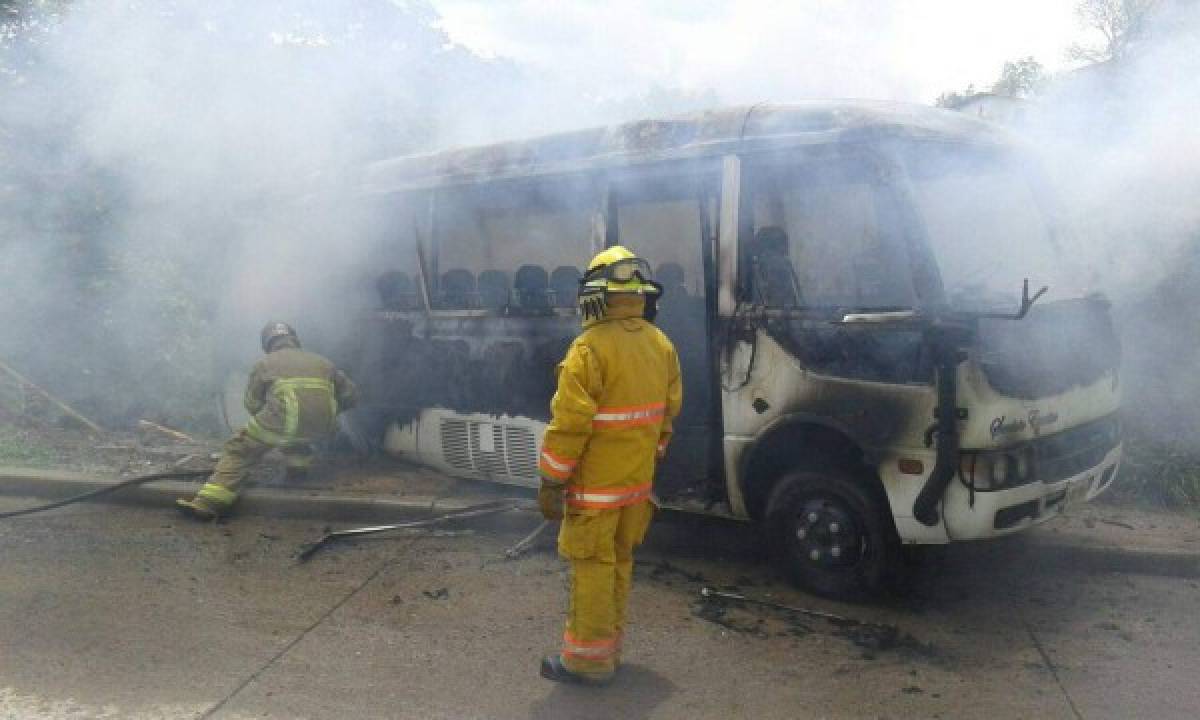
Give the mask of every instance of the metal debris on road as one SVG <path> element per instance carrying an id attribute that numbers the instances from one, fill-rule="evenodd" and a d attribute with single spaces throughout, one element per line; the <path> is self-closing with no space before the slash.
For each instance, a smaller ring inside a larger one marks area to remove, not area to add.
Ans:
<path id="1" fill-rule="evenodd" d="M 766 600 L 753 598 L 737 593 L 721 591 L 706 586 L 701 588 L 700 593 L 702 598 L 742 602 L 783 611 L 824 619 L 840 625 L 861 625 L 861 621 L 832 613 L 785 605 Z"/>
<path id="2" fill-rule="evenodd" d="M 506 559 L 516 559 L 528 551 L 537 539 L 545 530 L 550 524 L 550 520 L 543 520 L 533 531 L 512 546 L 506 549 L 504 555 Z"/>
<path id="3" fill-rule="evenodd" d="M 519 508 L 517 504 L 510 502 L 489 502 L 446 513 L 429 518 L 401 523 L 387 525 L 363 527 L 329 532 L 315 542 L 301 548 L 297 556 L 298 562 L 306 562 L 317 552 L 327 544 L 337 539 L 367 535 L 396 530 L 428 527 L 452 521 L 497 514 Z"/>

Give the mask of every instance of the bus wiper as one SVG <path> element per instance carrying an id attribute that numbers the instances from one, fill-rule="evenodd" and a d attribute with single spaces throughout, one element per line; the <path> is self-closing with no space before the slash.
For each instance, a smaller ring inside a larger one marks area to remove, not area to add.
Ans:
<path id="1" fill-rule="evenodd" d="M 1026 316 L 1036 301 L 1042 297 L 1048 290 L 1048 286 L 1043 286 L 1031 297 L 1029 293 L 1029 278 L 1024 278 L 1021 303 L 1017 314 L 995 313 L 981 313 L 975 316 L 981 318 L 1000 319 L 1021 320 Z"/>
<path id="2" fill-rule="evenodd" d="M 943 323 L 968 323 L 980 319 L 995 319 L 1018 320 L 1025 318 L 1033 306 L 1048 290 L 1048 286 L 1042 286 L 1034 295 L 1030 295 L 1029 278 L 1023 280 L 1021 303 L 1016 313 L 997 313 L 935 310 L 929 311 L 914 309 L 890 307 L 886 308 L 857 308 L 851 311 L 843 312 L 840 320 L 835 320 L 833 324 L 879 324 L 908 323 L 932 320 Z"/>

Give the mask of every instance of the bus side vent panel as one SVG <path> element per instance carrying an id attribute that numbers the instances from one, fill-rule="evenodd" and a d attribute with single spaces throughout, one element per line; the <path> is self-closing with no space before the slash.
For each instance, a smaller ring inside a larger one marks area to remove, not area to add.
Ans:
<path id="1" fill-rule="evenodd" d="M 474 422 L 469 422 L 471 453 L 478 474 L 486 478 L 504 477 L 508 474 L 504 459 L 503 444 L 501 433 L 501 427 L 493 424 Z"/>
<path id="2" fill-rule="evenodd" d="M 527 428 L 516 426 L 504 426 L 505 438 L 510 474 L 513 479 L 534 482 L 538 479 L 538 470 L 537 443 L 534 434 Z"/>
<path id="3" fill-rule="evenodd" d="M 443 419 L 440 428 L 442 454 L 448 464 L 455 469 L 474 473 L 469 444 L 468 422 L 461 420 Z"/>
<path id="4" fill-rule="evenodd" d="M 538 482 L 537 459 L 537 438 L 532 430 L 523 426 L 455 419 L 442 419 L 440 423 L 441 451 L 446 463 L 452 468 L 480 478 L 513 481 L 521 484 L 534 485 Z"/>

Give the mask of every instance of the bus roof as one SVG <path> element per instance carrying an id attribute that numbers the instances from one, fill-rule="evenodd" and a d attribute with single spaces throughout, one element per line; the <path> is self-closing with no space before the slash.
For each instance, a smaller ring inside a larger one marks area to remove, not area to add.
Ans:
<path id="1" fill-rule="evenodd" d="M 720 109 L 664 119 L 650 119 L 611 126 L 559 133 L 528 139 L 390 159 L 368 165 L 363 188 L 367 193 L 387 193 L 423 187 L 476 183 L 507 178 L 577 171 L 591 168 L 620 166 L 671 158 L 707 157 L 754 149 L 806 144 L 859 141 L 883 137 L 901 137 L 999 143 L 1005 136 L 1003 129 L 958 112 L 920 105 L 864 101 L 829 101 L 782 105 L 761 104 Z"/>

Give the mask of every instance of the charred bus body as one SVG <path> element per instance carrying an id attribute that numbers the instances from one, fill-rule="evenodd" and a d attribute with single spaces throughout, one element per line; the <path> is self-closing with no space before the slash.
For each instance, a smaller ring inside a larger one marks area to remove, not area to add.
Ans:
<path id="1" fill-rule="evenodd" d="M 581 266 L 602 247 L 624 243 L 652 262 L 667 289 L 657 321 L 679 348 L 685 380 L 685 404 L 672 447 L 656 481 L 656 496 L 667 507 L 764 522 L 780 555 L 802 585 L 834 595 L 872 589 L 882 582 L 902 546 L 1006 535 L 1052 517 L 1069 504 L 1093 498 L 1113 483 L 1121 453 L 1117 343 L 1103 297 L 1075 292 L 1055 249 L 1062 235 L 1049 194 L 1002 131 L 967 117 L 930 108 L 858 103 L 828 104 L 742 108 L 377 163 L 369 169 L 364 188 L 390 228 L 378 259 L 380 309 L 367 319 L 355 365 L 385 450 L 455 475 L 535 487 L 539 440 L 555 384 L 554 367 L 579 329 L 574 299 Z M 1039 300 L 1021 292 L 1025 277 L 1052 283 L 1052 294 Z"/>

